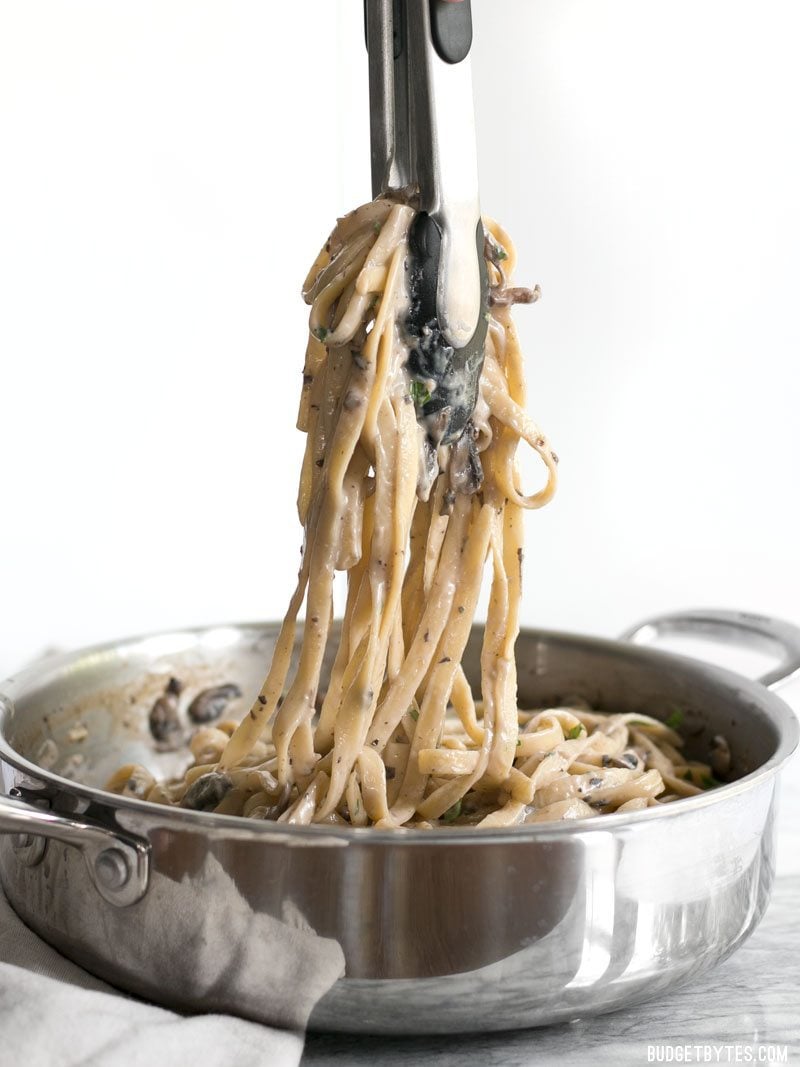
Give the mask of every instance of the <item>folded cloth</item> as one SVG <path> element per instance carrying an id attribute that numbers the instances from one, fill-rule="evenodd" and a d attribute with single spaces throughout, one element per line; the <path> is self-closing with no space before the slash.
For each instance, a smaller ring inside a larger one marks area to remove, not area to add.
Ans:
<path id="1" fill-rule="evenodd" d="M 0 1064 L 20 1063 L 28 1067 L 157 1067 L 182 1067 L 194 1063 L 206 1067 L 298 1067 L 302 1053 L 304 1036 L 296 1032 L 279 1030 L 231 1016 L 215 1014 L 186 1016 L 126 996 L 66 959 L 27 928 L 15 914 L 0 889 Z"/>

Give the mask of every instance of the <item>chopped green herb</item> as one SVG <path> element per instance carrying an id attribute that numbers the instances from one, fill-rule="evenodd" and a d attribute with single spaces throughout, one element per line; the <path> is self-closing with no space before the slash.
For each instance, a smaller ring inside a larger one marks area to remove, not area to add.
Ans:
<path id="1" fill-rule="evenodd" d="M 422 407 L 431 399 L 431 395 L 423 383 L 414 379 L 410 386 L 410 394 L 416 407 Z"/>
<path id="2" fill-rule="evenodd" d="M 487 323 L 491 323 L 492 317 L 491 313 L 488 311 L 484 313 L 484 319 Z"/>
<path id="3" fill-rule="evenodd" d="M 704 788 L 708 789 L 717 787 L 723 784 L 713 777 L 709 775 L 703 775 L 701 779 L 701 783 Z"/>
<path id="4" fill-rule="evenodd" d="M 417 721 L 419 717 L 419 711 L 413 707 L 409 709 L 409 713 L 413 720 Z"/>
<path id="5" fill-rule="evenodd" d="M 375 221 L 373 225 L 374 232 L 377 234 L 380 233 L 383 225 L 380 221 Z"/>
<path id="6" fill-rule="evenodd" d="M 676 730 L 683 724 L 684 714 L 682 710 L 676 707 L 665 720 L 665 725 L 673 730 Z"/>
<path id="7" fill-rule="evenodd" d="M 495 253 L 495 257 L 498 261 L 502 261 L 508 259 L 508 254 L 503 248 L 498 246 L 498 247 Z"/>
<path id="8" fill-rule="evenodd" d="M 459 800 L 443 814 L 442 819 L 445 823 L 451 823 L 461 815 L 461 800 Z"/>
<path id="9" fill-rule="evenodd" d="M 517 739 L 516 745 L 518 746 L 516 747 L 520 747 L 522 743 L 521 739 Z"/>
<path id="10" fill-rule="evenodd" d="M 328 329 L 324 326 L 319 326 L 314 332 L 316 337 L 320 340 L 324 342 L 328 334 Z"/>
<path id="11" fill-rule="evenodd" d="M 567 739 L 577 739 L 582 733 L 584 728 L 582 724 L 578 724 L 570 729 L 565 735 Z"/>

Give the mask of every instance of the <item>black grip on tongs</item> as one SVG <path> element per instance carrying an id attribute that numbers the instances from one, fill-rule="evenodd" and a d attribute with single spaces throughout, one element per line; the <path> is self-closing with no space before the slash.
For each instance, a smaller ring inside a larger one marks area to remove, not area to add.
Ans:
<path id="1" fill-rule="evenodd" d="M 438 54 L 445 62 L 453 64 L 460 62 L 469 54 L 472 42 L 472 27 L 471 0 L 459 0 L 455 2 L 448 0 L 430 0 L 430 20 L 432 40 Z"/>
<path id="2" fill-rule="evenodd" d="M 432 39 L 437 52 L 444 61 L 450 63 L 457 63 L 466 58 L 470 51 L 473 37 L 471 5 L 471 0 L 430 0 L 430 18 Z M 394 57 L 398 58 L 402 50 L 402 24 L 401 11 L 405 0 L 393 0 L 394 16 Z M 371 0 L 363 0 L 365 42 L 369 50 L 367 23 L 367 7 Z"/>

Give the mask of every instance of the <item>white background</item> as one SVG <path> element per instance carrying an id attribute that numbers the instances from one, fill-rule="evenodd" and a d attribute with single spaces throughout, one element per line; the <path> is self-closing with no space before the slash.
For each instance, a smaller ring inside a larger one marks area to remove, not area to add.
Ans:
<path id="1" fill-rule="evenodd" d="M 359 0 L 294 0 L 289 4 L 212 0 L 0 1 L 0 307 L 2 511 L 0 515 L 0 677 L 48 645 L 70 646 L 152 628 L 281 615 L 294 580 L 300 535 L 292 508 L 302 440 L 293 428 L 307 325 L 299 283 L 336 216 L 369 196 L 366 60 Z M 735 606 L 800 619 L 797 458 L 800 454 L 800 213 L 798 7 L 792 0 L 748 4 L 727 0 L 474 0 L 476 36 L 473 58 L 483 206 L 511 229 L 520 250 L 519 281 L 543 284 L 544 300 L 516 316 L 527 355 L 530 407 L 561 455 L 561 486 L 554 504 L 529 518 L 524 622 L 611 634 L 643 615 L 693 605 Z"/>

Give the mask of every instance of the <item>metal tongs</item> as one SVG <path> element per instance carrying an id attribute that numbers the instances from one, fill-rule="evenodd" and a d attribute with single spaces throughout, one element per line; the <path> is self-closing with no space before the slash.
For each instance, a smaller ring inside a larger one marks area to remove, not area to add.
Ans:
<path id="1" fill-rule="evenodd" d="M 407 367 L 412 379 L 424 384 L 417 412 L 434 446 L 457 441 L 471 419 L 477 398 L 487 329 L 488 283 L 484 254 L 484 233 L 481 221 L 469 51 L 472 43 L 471 0 L 364 0 L 369 67 L 373 196 L 390 195 L 407 199 L 418 211 L 410 232 L 409 282 L 411 304 L 407 326 L 411 350 Z"/>

